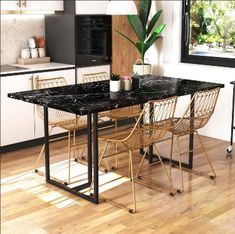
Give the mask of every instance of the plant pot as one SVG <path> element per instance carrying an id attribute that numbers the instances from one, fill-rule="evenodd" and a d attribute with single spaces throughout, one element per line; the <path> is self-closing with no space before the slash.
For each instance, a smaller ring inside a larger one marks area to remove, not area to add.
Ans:
<path id="1" fill-rule="evenodd" d="M 110 92 L 119 92 L 121 89 L 121 84 L 120 80 L 110 80 Z"/>
<path id="2" fill-rule="evenodd" d="M 130 79 L 128 80 L 122 80 L 122 86 L 124 91 L 131 91 L 132 89 L 132 80 Z"/>
<path id="3" fill-rule="evenodd" d="M 142 60 L 138 59 L 134 65 L 133 66 L 133 72 L 134 74 L 143 75 L 147 75 L 152 74 L 152 65 L 147 63 L 143 63 Z M 140 61 L 142 63 L 137 63 Z"/>

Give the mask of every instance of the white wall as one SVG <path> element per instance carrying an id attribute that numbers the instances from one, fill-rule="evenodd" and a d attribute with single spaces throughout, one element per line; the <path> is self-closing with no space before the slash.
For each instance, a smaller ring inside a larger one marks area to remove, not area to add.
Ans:
<path id="1" fill-rule="evenodd" d="M 215 112 L 207 126 L 199 132 L 204 135 L 228 141 L 230 140 L 231 113 L 232 97 L 232 86 L 228 82 L 235 80 L 235 69 L 233 68 L 218 67 L 214 66 L 180 63 L 181 26 L 181 11 L 182 1 L 162 1 L 162 6 L 164 13 L 164 18 L 163 20 L 167 25 L 163 33 L 163 39 L 162 60 L 158 61 L 162 69 L 155 69 L 155 74 L 197 80 L 221 83 L 225 84 L 225 88 L 221 90 Z M 177 114 L 183 110 L 187 104 L 188 97 L 180 98 L 179 105 L 177 109 Z M 149 59 L 151 62 L 156 60 L 156 55 L 152 54 Z M 154 47 L 152 51 L 156 50 Z"/>
<path id="2" fill-rule="evenodd" d="M 44 19 L 44 15 L 1 15 L 1 64 L 14 64 L 20 56 L 20 52 L 22 48 L 28 48 L 28 39 L 35 36 L 40 37 L 45 36 Z"/>

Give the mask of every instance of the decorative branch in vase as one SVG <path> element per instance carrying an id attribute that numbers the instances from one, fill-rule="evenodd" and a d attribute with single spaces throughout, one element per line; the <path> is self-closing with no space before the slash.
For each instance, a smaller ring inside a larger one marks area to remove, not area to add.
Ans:
<path id="1" fill-rule="evenodd" d="M 146 64 L 144 63 L 145 59 L 145 54 L 150 47 L 160 38 L 161 38 L 160 34 L 163 30 L 165 28 L 166 24 L 162 23 L 155 27 L 162 13 L 162 10 L 160 10 L 150 19 L 149 20 L 149 16 L 152 4 L 152 0 L 141 0 L 139 3 L 138 15 L 127 15 L 128 21 L 132 29 L 136 36 L 137 40 L 136 42 L 131 39 L 120 31 L 116 30 L 118 33 L 128 41 L 136 48 L 140 55 L 140 57 L 142 64 L 142 74 L 138 74 L 141 75 L 145 74 L 145 70 L 144 67 Z M 140 73 L 140 69 L 137 69 L 134 65 L 134 74 L 138 70 L 137 72 Z"/>

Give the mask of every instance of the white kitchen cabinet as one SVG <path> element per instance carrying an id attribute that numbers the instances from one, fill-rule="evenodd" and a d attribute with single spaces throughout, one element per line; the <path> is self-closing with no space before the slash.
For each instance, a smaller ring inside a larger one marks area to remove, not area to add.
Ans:
<path id="1" fill-rule="evenodd" d="M 1 10 L 6 11 L 15 11 L 20 10 L 21 6 L 21 4 L 20 0 L 2 0 L 0 1 L 1 7 L 0 5 Z"/>
<path id="2" fill-rule="evenodd" d="M 1 81 L 1 146 L 3 146 L 25 141 L 30 140 L 34 138 L 34 105 L 16 99 L 8 98 L 7 94 L 9 93 L 30 90 L 32 89 L 31 74 L 27 75 L 22 75 L 12 76 L 0 77 Z"/>
<path id="3" fill-rule="evenodd" d="M 36 73 L 34 75 L 34 80 L 35 78 L 44 79 L 49 78 L 64 77 L 66 80 L 67 84 L 75 84 L 75 69 L 71 69 L 67 70 L 55 71 L 50 72 Z M 35 138 L 39 138 L 44 136 L 44 124 L 43 120 L 39 118 L 37 111 L 36 104 L 35 107 Z M 60 128 L 54 128 L 51 134 L 52 135 L 64 132 L 64 130 Z"/>
<path id="4" fill-rule="evenodd" d="M 86 67 L 78 68 L 76 69 L 77 75 L 78 83 L 83 83 L 83 75 L 85 74 L 94 73 L 103 72 L 107 72 L 109 77 L 110 75 L 110 65 L 102 65 L 100 66 L 96 66 Z"/>
<path id="5" fill-rule="evenodd" d="M 24 5 L 24 10 L 31 11 L 63 11 L 64 9 L 63 0 L 45 1 L 25 0 L 27 1 L 23 1 L 27 5 Z"/>
<path id="6" fill-rule="evenodd" d="M 0 77 L 1 81 L 1 146 L 4 146 L 35 139 L 44 136 L 44 130 L 43 121 L 38 116 L 36 112 L 36 105 L 18 100 L 10 98 L 8 98 L 7 94 L 21 91 L 32 90 L 33 85 L 33 81 L 37 76 L 41 79 L 46 78 L 60 77 L 64 77 L 68 84 L 75 84 L 75 69 L 69 69 L 67 70 L 53 71 L 49 72 L 35 73 L 23 75 L 16 75 L 12 76 Z M 63 132 L 59 129 L 54 129 L 53 134 Z"/>
<path id="7" fill-rule="evenodd" d="M 106 10 L 109 3 L 109 1 L 105 0 L 99 0 L 93 1 L 87 0 L 79 1 L 81 0 L 76 0 L 76 14 L 81 14 L 79 15 L 88 14 L 106 14 Z"/>
<path id="8" fill-rule="evenodd" d="M 63 0 L 44 1 L 28 0 L 1 0 L 1 10 L 6 11 L 16 11 L 20 10 L 27 11 L 63 11 L 64 7 Z"/>

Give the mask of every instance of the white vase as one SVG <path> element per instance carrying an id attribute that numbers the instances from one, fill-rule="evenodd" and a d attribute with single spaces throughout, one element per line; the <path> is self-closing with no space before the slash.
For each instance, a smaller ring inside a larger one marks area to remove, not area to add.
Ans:
<path id="1" fill-rule="evenodd" d="M 121 84 L 120 80 L 110 80 L 110 92 L 119 92 L 121 89 Z"/>
<path id="2" fill-rule="evenodd" d="M 138 59 L 133 66 L 133 74 L 143 75 L 147 75 L 152 74 L 152 65 L 150 64 L 143 64 L 143 61 L 140 59 Z M 140 62 L 140 64 L 136 64 L 139 62 Z"/>

